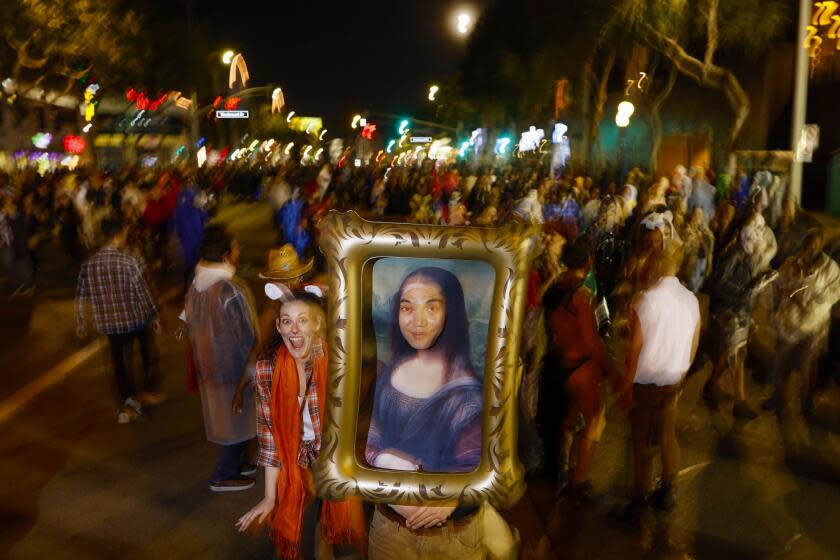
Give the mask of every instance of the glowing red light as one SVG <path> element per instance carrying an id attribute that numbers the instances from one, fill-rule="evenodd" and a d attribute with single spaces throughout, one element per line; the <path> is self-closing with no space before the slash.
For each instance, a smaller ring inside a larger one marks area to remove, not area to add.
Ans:
<path id="1" fill-rule="evenodd" d="M 345 155 L 342 155 L 338 162 L 338 167 L 341 168 L 342 168 L 347 157 L 346 153 Z"/>
<path id="2" fill-rule="evenodd" d="M 231 97 L 225 101 L 224 106 L 226 110 L 232 110 L 236 109 L 241 99 L 237 97 Z"/>
<path id="3" fill-rule="evenodd" d="M 135 105 L 138 110 L 147 110 L 151 103 L 150 99 L 142 92 L 137 95 Z"/>
<path id="4" fill-rule="evenodd" d="M 222 96 L 216 96 L 218 97 L 214 100 L 213 105 L 214 108 L 218 108 L 219 103 L 222 101 Z"/>
<path id="5" fill-rule="evenodd" d="M 168 94 L 162 92 L 156 99 L 149 104 L 149 110 L 154 111 L 158 109 L 168 98 Z"/>
<path id="6" fill-rule="evenodd" d="M 66 152 L 74 154 L 81 154 L 85 150 L 86 146 L 86 141 L 82 138 L 78 136 L 74 135 L 69 135 L 64 137 L 63 142 L 64 148 Z"/>
<path id="7" fill-rule="evenodd" d="M 131 102 L 135 101 L 138 95 L 138 91 L 133 88 L 129 88 L 127 91 L 125 96 L 127 101 Z"/>
<path id="8" fill-rule="evenodd" d="M 373 139 L 373 136 L 376 130 L 376 124 L 366 124 L 361 134 L 363 138 L 371 140 Z"/>

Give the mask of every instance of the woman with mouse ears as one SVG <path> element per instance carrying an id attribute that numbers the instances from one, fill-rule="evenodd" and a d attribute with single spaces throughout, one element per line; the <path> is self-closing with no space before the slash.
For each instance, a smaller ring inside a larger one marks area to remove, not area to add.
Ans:
<path id="1" fill-rule="evenodd" d="M 326 320 L 322 305 L 323 292 L 321 286 L 309 285 L 302 290 L 293 292 L 286 285 L 276 282 L 267 282 L 264 293 L 271 299 L 280 303 L 275 324 L 283 343 L 261 355 L 256 367 L 258 438 L 259 442 L 258 465 L 265 467 L 265 495 L 260 502 L 237 521 L 236 526 L 241 531 L 267 523 L 271 540 L 275 543 L 280 558 L 333 558 L 333 545 L 351 545 L 364 555 L 368 546 L 364 514 L 360 500 L 328 501 L 315 498 L 310 466 L 319 454 L 321 442 L 321 411 L 325 410 L 328 357 L 325 339 Z M 314 550 L 301 550 L 301 543 L 310 540 L 301 536 L 314 531 L 315 539 Z"/>

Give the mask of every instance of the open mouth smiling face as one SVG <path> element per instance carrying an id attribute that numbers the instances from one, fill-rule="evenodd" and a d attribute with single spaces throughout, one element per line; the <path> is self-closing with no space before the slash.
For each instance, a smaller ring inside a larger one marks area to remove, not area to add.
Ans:
<path id="1" fill-rule="evenodd" d="M 305 359 L 310 356 L 315 338 L 320 327 L 318 319 L 313 314 L 308 303 L 301 301 L 292 301 L 282 305 L 277 322 L 277 328 L 287 349 L 295 359 Z"/>

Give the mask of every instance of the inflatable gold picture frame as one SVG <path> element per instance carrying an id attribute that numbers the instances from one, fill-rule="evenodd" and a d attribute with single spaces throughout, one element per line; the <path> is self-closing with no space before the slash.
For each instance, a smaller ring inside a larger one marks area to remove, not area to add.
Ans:
<path id="1" fill-rule="evenodd" d="M 517 406 L 519 347 L 530 263 L 536 250 L 539 227 L 521 223 L 511 223 L 499 228 L 458 227 L 372 222 L 362 219 L 354 212 L 331 211 L 320 223 L 320 247 L 326 258 L 329 274 L 328 318 L 329 370 L 327 405 L 323 420 L 321 451 L 313 469 L 318 496 L 332 500 L 353 497 L 376 503 L 416 505 L 475 505 L 487 501 L 500 508 L 513 506 L 524 491 L 523 468 L 517 456 Z M 492 298 L 484 362 L 481 449 L 478 467 L 470 472 L 436 472 L 393 470 L 373 467 L 358 456 L 358 433 L 362 393 L 364 276 L 368 263 L 388 257 L 400 257 L 412 259 L 450 259 L 482 262 L 493 269 Z"/>

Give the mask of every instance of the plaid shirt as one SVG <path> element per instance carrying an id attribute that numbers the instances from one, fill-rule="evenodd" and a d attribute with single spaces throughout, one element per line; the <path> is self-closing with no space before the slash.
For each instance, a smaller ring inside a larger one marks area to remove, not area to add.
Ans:
<path id="1" fill-rule="evenodd" d="M 274 441 L 272 428 L 273 424 L 271 406 L 271 399 L 274 369 L 276 364 L 276 352 L 271 352 L 269 356 L 259 359 L 256 366 L 257 402 L 257 430 L 259 449 L 256 459 L 256 465 L 266 467 L 283 467 Z M 320 449 L 321 435 L 320 414 L 315 385 L 312 381 L 312 359 L 305 363 L 305 372 L 307 387 L 304 397 L 306 399 L 315 436 L 314 440 L 302 440 L 298 451 L 297 464 L 307 469 L 317 457 Z M 313 349 L 313 357 L 323 357 L 323 347 L 318 343 Z"/>
<path id="2" fill-rule="evenodd" d="M 92 256 L 82 265 L 78 279 L 76 295 L 76 319 L 78 328 L 83 329 L 86 324 L 86 306 L 89 301 L 93 309 L 94 322 L 97 332 L 107 335 L 134 332 L 159 315 L 143 273 L 144 267 L 142 259 L 120 251 L 112 247 L 105 247 Z"/>

